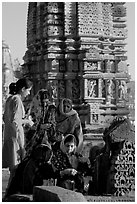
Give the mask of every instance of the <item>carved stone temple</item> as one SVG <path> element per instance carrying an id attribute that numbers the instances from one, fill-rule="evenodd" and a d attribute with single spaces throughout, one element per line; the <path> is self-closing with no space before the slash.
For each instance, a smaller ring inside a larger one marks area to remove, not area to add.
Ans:
<path id="1" fill-rule="evenodd" d="M 24 57 L 24 75 L 31 77 L 33 81 L 33 96 L 39 89 L 52 86 L 54 95 L 53 100 L 56 104 L 60 98 L 67 97 L 73 100 L 74 108 L 79 112 L 83 127 L 88 136 L 88 131 L 96 130 L 102 127 L 106 127 L 116 115 L 127 115 L 129 112 L 126 104 L 128 96 L 127 95 L 127 87 L 126 85 L 129 80 L 128 67 L 126 61 L 127 60 L 125 47 L 127 34 L 126 21 L 126 6 L 124 2 L 41 2 L 30 2 L 28 6 L 27 29 L 27 50 Z"/>

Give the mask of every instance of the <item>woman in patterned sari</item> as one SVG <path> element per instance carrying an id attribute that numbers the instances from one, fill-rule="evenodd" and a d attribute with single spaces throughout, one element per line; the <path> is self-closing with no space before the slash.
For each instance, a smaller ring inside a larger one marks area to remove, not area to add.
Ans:
<path id="1" fill-rule="evenodd" d="M 35 124 L 34 128 L 29 130 L 26 135 L 26 157 L 28 157 L 31 153 L 34 148 L 38 145 L 42 143 L 48 143 L 52 145 L 54 142 L 56 138 L 56 133 L 55 129 L 56 125 L 55 116 L 55 112 L 56 108 L 54 104 L 51 104 L 49 98 L 50 98 L 48 90 L 44 89 L 43 89 L 39 91 L 38 92 L 34 97 L 31 104 L 30 103 L 30 108 L 28 112 L 28 113 L 32 118 L 32 119 L 35 123 Z"/>

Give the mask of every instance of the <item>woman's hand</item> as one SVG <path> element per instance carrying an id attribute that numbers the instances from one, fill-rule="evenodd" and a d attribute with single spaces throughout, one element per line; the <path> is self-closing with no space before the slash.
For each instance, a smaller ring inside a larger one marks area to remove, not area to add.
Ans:
<path id="1" fill-rule="evenodd" d="M 72 168 L 70 172 L 72 176 L 73 174 L 73 176 L 77 174 L 77 170 L 73 169 Z"/>
<path id="2" fill-rule="evenodd" d="M 34 122 L 33 121 L 28 119 L 27 124 L 32 127 L 34 124 Z"/>
<path id="3" fill-rule="evenodd" d="M 24 125 L 29 125 L 31 128 L 34 124 L 34 122 L 32 120 L 28 119 L 24 119 L 23 122 Z"/>
<path id="4" fill-rule="evenodd" d="M 60 172 L 61 177 L 62 176 L 67 175 L 73 175 L 73 176 L 77 174 L 77 170 L 73 169 L 66 169 Z"/>

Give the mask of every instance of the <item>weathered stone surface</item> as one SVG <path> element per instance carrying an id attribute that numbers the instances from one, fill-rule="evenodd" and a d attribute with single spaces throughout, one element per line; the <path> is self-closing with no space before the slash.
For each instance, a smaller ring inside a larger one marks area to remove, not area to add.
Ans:
<path id="1" fill-rule="evenodd" d="M 87 202 L 87 201 L 84 196 L 80 193 L 79 193 L 69 190 L 59 187 L 55 186 L 36 186 L 35 188 L 34 186 L 33 195 L 33 201 L 36 202 Z"/>

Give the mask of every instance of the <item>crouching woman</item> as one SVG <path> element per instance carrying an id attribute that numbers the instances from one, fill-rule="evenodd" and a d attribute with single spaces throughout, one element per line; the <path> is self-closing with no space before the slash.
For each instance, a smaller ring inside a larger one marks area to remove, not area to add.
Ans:
<path id="1" fill-rule="evenodd" d="M 51 162 L 54 167 L 59 173 L 60 171 L 60 176 L 57 180 L 57 186 L 59 186 L 67 189 L 74 190 L 79 192 L 83 192 L 84 190 L 84 177 L 83 177 L 85 172 L 88 171 L 88 164 L 82 157 L 82 155 L 81 155 L 76 152 L 77 148 L 78 141 L 77 141 L 75 136 L 71 134 L 68 134 L 62 141 L 60 145 L 60 149 L 53 153 L 53 158 L 52 156 Z"/>

